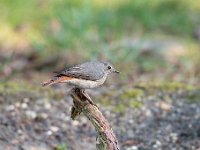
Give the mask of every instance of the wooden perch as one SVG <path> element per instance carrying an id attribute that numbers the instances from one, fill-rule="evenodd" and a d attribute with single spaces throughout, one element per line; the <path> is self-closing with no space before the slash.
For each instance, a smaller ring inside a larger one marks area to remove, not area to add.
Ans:
<path id="1" fill-rule="evenodd" d="M 119 150 L 118 143 L 115 134 L 114 134 L 112 129 L 108 122 L 99 110 L 98 108 L 93 102 L 87 93 L 84 92 L 86 91 L 76 88 L 75 88 L 71 91 L 71 95 L 73 99 L 74 106 L 72 107 L 71 114 L 71 118 L 74 119 L 81 113 L 83 113 L 91 122 L 95 128 L 98 134 L 96 139 L 96 144 L 97 150 Z"/>

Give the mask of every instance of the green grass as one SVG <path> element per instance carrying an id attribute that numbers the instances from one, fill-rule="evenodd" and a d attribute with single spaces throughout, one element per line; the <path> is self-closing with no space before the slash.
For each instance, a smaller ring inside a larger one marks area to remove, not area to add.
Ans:
<path id="1" fill-rule="evenodd" d="M 72 51 L 81 51 L 84 58 L 97 58 L 104 54 L 106 58 L 111 59 L 114 61 L 120 61 L 124 60 L 129 61 L 135 61 L 140 64 L 142 62 L 143 68 L 152 69 L 151 67 L 159 63 L 150 58 L 138 59 L 138 48 L 128 47 L 117 47 L 111 48 L 110 45 L 114 42 L 118 41 L 127 37 L 131 37 L 138 32 L 144 34 L 143 37 L 149 33 L 152 34 L 157 31 L 161 31 L 165 34 L 188 37 L 190 38 L 196 25 L 200 22 L 200 7 L 198 2 L 179 0 L 124 0 L 112 0 L 108 2 L 105 0 L 76 0 L 72 1 L 68 0 L 50 0 L 46 1 L 24 0 L 19 0 L 15 1 L 9 0 L 2 0 L 0 4 L 1 13 L 0 24 L 0 32 L 4 34 L 3 38 L 0 37 L 0 41 L 2 48 L 5 43 L 9 42 L 13 49 L 17 48 L 17 44 L 24 40 L 29 44 L 28 50 L 34 50 L 41 55 L 45 57 L 50 54 L 54 54 L 58 52 L 65 54 Z"/>
<path id="2" fill-rule="evenodd" d="M 66 144 L 59 144 L 61 145 L 56 145 L 58 146 L 54 149 L 57 150 L 67 150 L 67 148 Z"/>
<path id="3" fill-rule="evenodd" d="M 199 11 L 198 9 L 194 9 L 196 3 L 192 2 L 189 3 L 184 1 L 172 0 L 164 1 L 166 0 L 142 0 L 144 1 L 136 0 L 133 1 L 129 0 L 123 2 L 119 0 L 113 1 L 109 3 L 103 1 L 103 2 L 87 0 L 74 0 L 76 1 L 62 0 L 54 1 L 52 0 L 46 1 L 22 0 L 18 1 L 6 0 L 2 0 L 0 6 L 2 15 L 1 20 L 3 20 L 13 27 L 16 27 L 26 23 L 30 24 L 45 36 L 49 35 L 55 43 L 59 46 L 68 47 L 75 46 L 79 40 L 95 40 L 89 37 L 90 33 L 94 35 L 97 33 L 100 39 L 105 42 L 111 38 L 118 38 L 122 34 L 134 31 L 135 25 L 139 24 L 146 30 L 154 31 L 152 30 L 162 29 L 167 32 L 190 35 L 194 26 L 199 20 L 194 17 L 198 17 Z M 48 27 L 52 20 L 53 19 L 57 19 L 61 26 L 61 30 L 57 33 L 48 32 Z"/>

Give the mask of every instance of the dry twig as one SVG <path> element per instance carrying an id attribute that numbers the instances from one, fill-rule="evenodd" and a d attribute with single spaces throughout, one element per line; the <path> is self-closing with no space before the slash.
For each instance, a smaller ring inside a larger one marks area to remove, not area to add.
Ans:
<path id="1" fill-rule="evenodd" d="M 99 110 L 98 108 L 93 102 L 87 93 L 86 94 L 84 90 L 81 90 L 77 88 L 76 88 L 72 90 L 71 95 L 73 99 L 74 106 L 72 108 L 71 114 L 71 118 L 74 119 L 81 113 L 83 113 L 91 122 L 95 128 L 98 133 L 97 137 L 97 141 L 96 144 L 97 150 L 119 150 L 118 143 L 115 135 L 114 134 L 112 129 L 108 122 Z"/>

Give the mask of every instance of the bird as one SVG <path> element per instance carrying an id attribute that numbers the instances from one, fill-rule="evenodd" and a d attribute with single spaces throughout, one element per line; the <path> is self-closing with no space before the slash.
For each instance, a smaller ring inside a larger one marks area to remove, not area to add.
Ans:
<path id="1" fill-rule="evenodd" d="M 66 83 L 74 87 L 81 89 L 91 89 L 99 86 L 103 84 L 109 75 L 113 73 L 118 73 L 120 72 L 116 70 L 110 62 L 102 61 L 89 61 L 87 62 L 73 66 L 69 68 L 65 68 L 65 69 L 59 72 L 56 72 L 56 75 L 51 79 L 47 81 L 42 83 L 42 86 L 46 86 L 53 85 L 59 83 Z"/>

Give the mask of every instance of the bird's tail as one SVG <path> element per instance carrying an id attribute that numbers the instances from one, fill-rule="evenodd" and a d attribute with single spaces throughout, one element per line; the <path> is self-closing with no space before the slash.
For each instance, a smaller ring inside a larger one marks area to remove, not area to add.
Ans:
<path id="1" fill-rule="evenodd" d="M 42 86 L 48 86 L 59 82 L 58 79 L 51 79 L 51 80 L 41 83 Z"/>
<path id="2" fill-rule="evenodd" d="M 61 83 L 66 81 L 70 79 L 71 79 L 71 78 L 64 76 L 58 76 L 60 77 L 55 77 L 52 79 L 48 81 L 42 83 L 42 86 L 49 86 L 57 83 Z"/>

